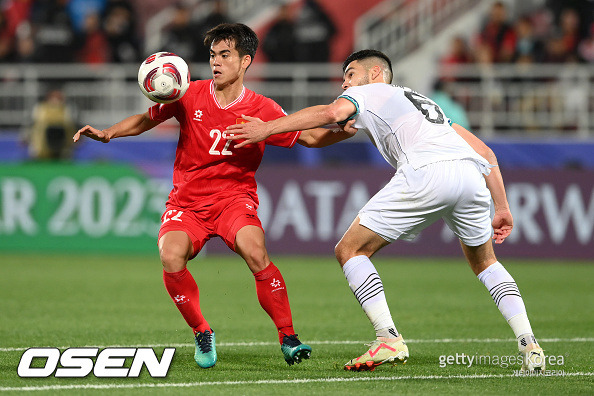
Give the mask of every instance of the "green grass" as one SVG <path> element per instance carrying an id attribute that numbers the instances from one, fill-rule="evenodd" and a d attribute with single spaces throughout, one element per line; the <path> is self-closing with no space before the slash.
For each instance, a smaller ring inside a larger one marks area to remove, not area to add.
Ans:
<path id="1" fill-rule="evenodd" d="M 274 257 L 275 264 L 281 269 L 288 286 L 295 327 L 302 340 L 313 345 L 312 360 L 290 367 L 285 363 L 276 340 L 276 329 L 257 302 L 253 277 L 239 257 L 206 257 L 191 261 L 189 268 L 200 286 L 202 311 L 216 332 L 219 359 L 215 368 L 200 370 L 193 361 L 193 346 L 191 332 L 169 298 L 162 284 L 160 263 L 157 256 L 15 255 L 2 253 L 0 257 L 0 388 L 82 385 L 120 385 L 124 388 L 92 389 L 48 389 L 44 392 L 67 394 L 262 394 L 344 394 L 348 393 L 403 394 L 468 394 L 483 393 L 592 394 L 592 351 L 594 263 L 503 260 L 504 264 L 516 279 L 527 306 L 533 328 L 540 339 L 589 338 L 584 341 L 541 341 L 547 355 L 563 356 L 565 365 L 556 367 L 568 373 L 589 373 L 588 375 L 527 378 L 509 377 L 516 368 L 487 365 L 439 367 L 439 355 L 513 356 L 517 353 L 513 335 L 483 286 L 460 259 L 428 259 L 376 258 L 374 262 L 383 279 L 389 304 L 398 329 L 409 341 L 411 357 L 405 366 L 382 366 L 370 373 L 344 372 L 342 364 L 365 351 L 364 343 L 374 339 L 373 329 L 349 289 L 340 269 L 332 257 Z M 151 378 L 143 368 L 140 378 L 109 379 L 93 377 L 68 379 L 50 377 L 42 379 L 18 378 L 16 370 L 23 351 L 13 348 L 39 346 L 178 345 L 186 344 L 178 347 L 167 378 Z M 142 384 L 194 384 L 188 387 L 134 387 Z M 510 341 L 481 342 L 465 339 L 506 339 Z M 229 345 L 230 343 L 263 342 L 267 345 Z M 445 343 L 434 341 L 448 338 L 466 340 Z M 336 345 L 319 341 L 346 341 Z M 483 374 L 487 378 L 467 378 Z"/>

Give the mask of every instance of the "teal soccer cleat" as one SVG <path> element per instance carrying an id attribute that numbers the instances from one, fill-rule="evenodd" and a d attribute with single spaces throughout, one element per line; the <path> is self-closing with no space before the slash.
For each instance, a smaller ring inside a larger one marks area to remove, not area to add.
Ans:
<path id="1" fill-rule="evenodd" d="M 293 365 L 295 363 L 300 363 L 302 360 L 310 358 L 312 349 L 309 345 L 304 344 L 300 342 L 296 334 L 288 336 L 286 334 L 283 338 L 283 342 L 281 346 L 281 351 L 282 351 L 286 361 L 289 365 Z"/>
<path id="2" fill-rule="evenodd" d="M 194 358 L 197 364 L 202 368 L 209 368 L 214 366 L 217 360 L 217 356 L 215 342 L 215 333 L 211 330 L 207 330 L 202 333 L 198 332 L 195 336 L 195 353 Z"/>

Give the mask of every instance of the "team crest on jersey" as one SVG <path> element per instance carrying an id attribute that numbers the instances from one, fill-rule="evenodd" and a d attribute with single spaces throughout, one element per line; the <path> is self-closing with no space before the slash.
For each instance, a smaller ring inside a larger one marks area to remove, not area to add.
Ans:
<path id="1" fill-rule="evenodd" d="M 193 120 L 198 121 L 202 121 L 202 118 L 203 114 L 202 110 L 198 109 L 199 110 L 195 110 L 194 115 L 194 116 Z"/>
<path id="2" fill-rule="evenodd" d="M 237 118 L 236 120 L 236 124 L 243 124 L 248 122 L 248 121 L 242 118 Z"/>

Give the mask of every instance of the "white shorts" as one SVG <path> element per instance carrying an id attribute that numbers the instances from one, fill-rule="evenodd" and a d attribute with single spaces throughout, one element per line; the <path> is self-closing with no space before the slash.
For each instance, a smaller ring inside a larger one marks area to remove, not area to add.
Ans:
<path id="1" fill-rule="evenodd" d="M 416 170 L 408 164 L 401 166 L 388 184 L 377 193 L 359 212 L 360 224 L 373 231 L 389 242 L 399 239 L 412 240 L 425 228 L 441 218 L 461 241 L 468 246 L 478 246 L 488 241 L 493 235 L 490 214 L 491 196 L 484 179 L 480 165 L 471 160 L 455 160 L 432 163 Z"/>

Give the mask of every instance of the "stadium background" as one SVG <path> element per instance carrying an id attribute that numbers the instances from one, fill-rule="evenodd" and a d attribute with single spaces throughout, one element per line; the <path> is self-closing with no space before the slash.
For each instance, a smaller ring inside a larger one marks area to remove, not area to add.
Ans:
<path id="1" fill-rule="evenodd" d="M 245 80 L 247 87 L 275 99 L 289 114 L 308 105 L 327 103 L 340 94 L 341 62 L 353 50 L 372 47 L 386 52 L 394 63 L 395 83 L 408 86 L 436 100 L 454 121 L 466 126 L 493 147 L 500 162 L 515 223 L 514 234 L 495 251 L 525 283 L 538 282 L 525 292 L 537 326 L 550 336 L 585 337 L 590 335 L 592 294 L 587 285 L 594 258 L 594 89 L 594 31 L 592 2 L 573 0 L 502 1 L 507 14 L 505 29 L 493 35 L 492 1 L 458 0 L 286 0 L 192 0 L 179 2 L 160 0 L 2 0 L 0 18 L 0 271 L 3 275 L 2 317 L 12 318 L 0 328 L 4 347 L 41 345 L 134 344 L 124 311 L 112 319 L 111 302 L 97 296 L 104 292 L 130 302 L 146 320 L 154 315 L 135 302 L 140 296 L 160 305 L 181 332 L 186 329 L 162 293 L 149 288 L 158 288 L 158 258 L 155 238 L 171 179 L 178 127 L 172 120 L 140 136 L 102 144 L 88 140 L 67 147 L 58 160 L 31 155 L 30 139 L 35 128 L 48 122 L 34 117 L 49 92 L 60 91 L 76 126 L 87 124 L 103 128 L 152 105 L 139 91 L 135 77 L 141 60 L 158 49 L 176 52 L 190 61 L 193 79 L 209 78 L 210 72 L 203 53 L 195 46 L 207 24 L 223 20 L 244 22 L 258 32 L 262 44 Z M 341 320 L 361 313 L 303 298 L 309 292 L 299 268 L 315 272 L 319 262 L 334 264 L 333 247 L 361 207 L 394 173 L 363 135 L 325 149 L 268 148 L 257 176 L 261 203 L 259 212 L 267 233 L 267 246 L 276 263 L 294 263 L 282 270 L 296 292 L 291 295 L 297 319 L 303 320 L 303 307 L 318 308 L 320 317 L 333 310 Z M 402 270 L 418 283 L 407 287 L 406 305 L 424 305 L 420 288 L 429 272 L 436 277 L 429 283 L 452 304 L 464 304 L 474 299 L 450 295 L 450 290 L 436 285 L 458 276 L 462 261 L 459 245 L 442 222 L 430 227 L 413 243 L 396 242 L 378 254 L 382 275 L 395 285 Z M 285 57 L 271 61 L 262 46 L 283 5 L 294 20 L 294 42 L 281 42 L 276 51 Z M 111 339 L 71 319 L 62 333 L 63 314 L 81 303 L 109 319 L 106 325 L 74 308 L 72 312 L 107 333 L 114 331 Z M 211 305 L 235 303 L 225 291 L 226 303 L 217 301 L 220 291 L 236 280 L 219 280 L 220 270 L 206 266 L 203 271 L 217 280 L 201 289 Z M 337 278 L 337 300 L 352 298 L 335 268 L 327 274 L 319 268 L 322 283 L 312 284 L 317 290 Z M 509 331 L 492 311 L 481 323 L 482 334 L 496 338 Z M 44 324 L 57 332 L 47 336 L 24 305 L 45 298 Z M 216 238 L 207 244 L 205 264 L 212 255 L 214 265 L 233 265 L 217 256 L 231 254 Z M 322 327 L 304 328 L 323 340 L 336 331 L 355 339 L 362 338 L 357 331 Z M 16 383 L 14 370 L 19 354 L 4 359 L 2 376 Z M 592 362 L 575 350 L 578 369 L 588 370 Z M 139 337 L 155 343 L 171 326 Z M 31 284 L 22 279 L 21 267 L 38 276 Z M 13 295 L 24 288 L 36 290 L 17 302 Z M 576 319 L 564 329 L 561 312 Z M 436 305 L 431 318 L 452 307 Z M 238 316 L 256 307 L 236 306 Z M 267 319 L 254 312 L 253 326 Z M 490 303 L 477 286 L 476 293 L 486 305 Z M 245 333 L 248 340 L 259 339 L 260 333 Z M 241 278 L 234 290 L 238 292 L 248 279 Z M 466 329 L 443 336 L 466 336 Z M 136 279 L 133 286 L 118 283 L 126 279 Z M 569 388 L 584 393 L 588 383 L 583 387 Z M 432 375 L 430 363 L 422 374 Z M 57 291 L 70 291 L 72 300 Z M 437 322 L 422 325 L 437 328 Z"/>
<path id="2" fill-rule="evenodd" d="M 591 258 L 594 233 L 593 154 L 594 109 L 592 59 L 592 7 L 590 2 L 535 1 L 502 3 L 507 14 L 503 32 L 493 38 L 486 37 L 494 3 L 458 0 L 341 2 L 328 1 L 191 1 L 182 3 L 147 1 L 8 1 L 3 2 L 4 59 L 0 66 L 0 144 L 1 249 L 63 250 L 153 250 L 161 204 L 169 187 L 177 135 L 174 121 L 138 137 L 101 145 L 86 139 L 56 161 L 42 161 L 32 156 L 24 140 L 37 129 L 33 111 L 49 91 L 61 89 L 77 126 L 88 124 L 104 128 L 131 114 L 143 111 L 151 104 L 141 95 L 135 81 L 138 64 L 148 54 L 158 50 L 171 50 L 191 60 L 193 78 L 208 78 L 209 70 L 196 36 L 210 24 L 223 20 L 240 21 L 254 27 L 264 44 L 284 2 L 291 16 L 294 42 L 280 45 L 293 47 L 279 62 L 268 62 L 267 52 L 262 47 L 247 75 L 247 86 L 276 100 L 290 113 L 310 104 L 328 103 L 340 93 L 341 60 L 354 49 L 371 47 L 386 51 L 394 62 L 396 81 L 434 98 L 454 120 L 468 127 L 493 147 L 502 168 L 515 220 L 515 233 L 498 251 L 508 256 Z M 259 175 L 262 218 L 267 229 L 270 249 L 276 253 L 328 254 L 361 205 L 391 176 L 391 170 L 363 135 L 326 149 L 268 149 Z M 429 229 L 414 244 L 396 244 L 385 252 L 411 255 L 458 254 L 457 243 L 442 223 Z M 116 38 L 111 26 L 116 18 L 128 36 Z M 526 39 L 520 23 L 527 20 L 532 32 Z M 223 244 L 208 245 L 209 251 L 226 252 Z M 322 37 L 303 34 L 301 24 Z M 123 242 L 105 244 L 108 239 Z"/>

